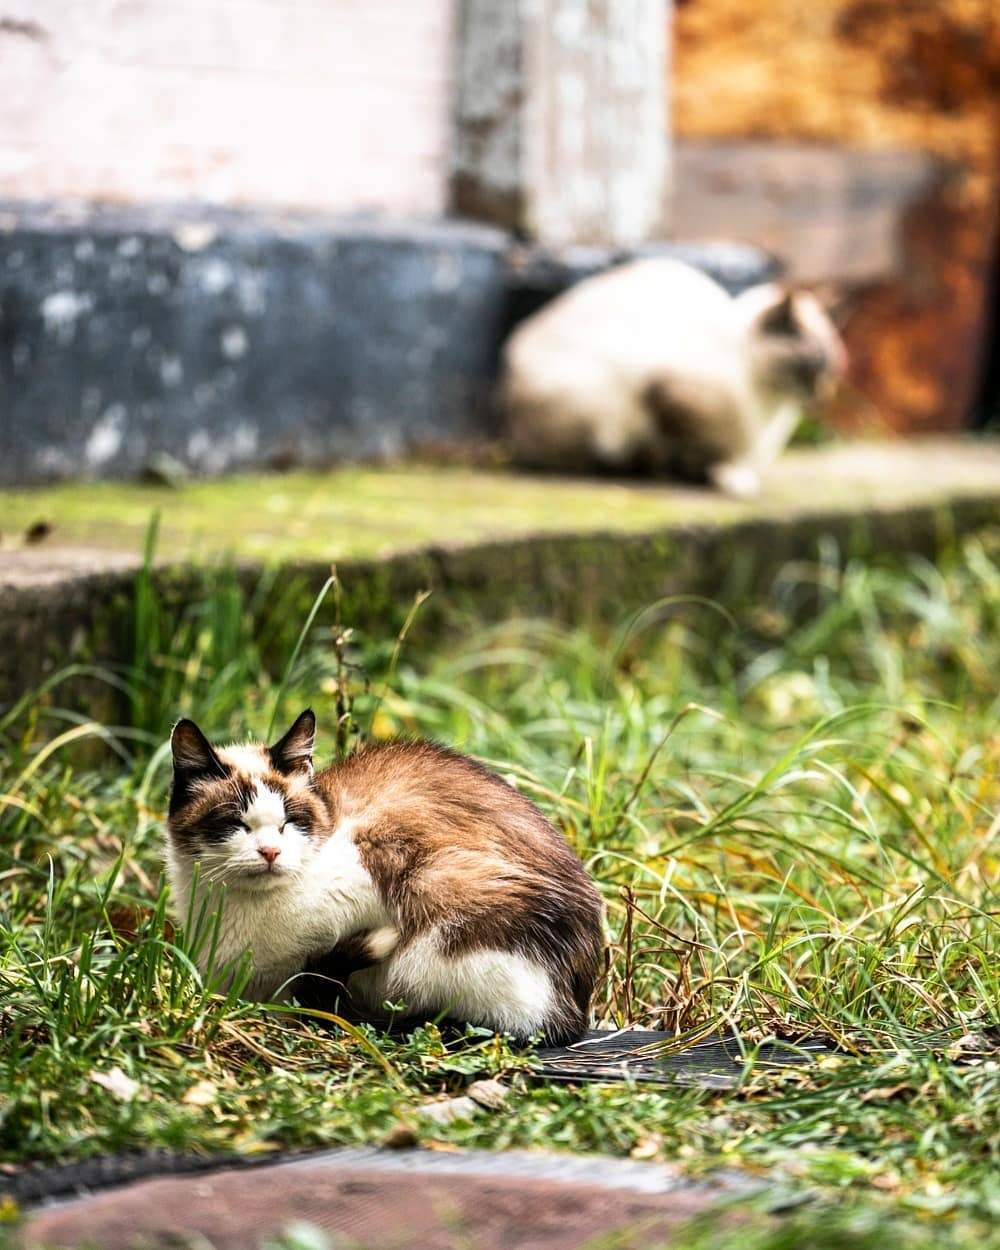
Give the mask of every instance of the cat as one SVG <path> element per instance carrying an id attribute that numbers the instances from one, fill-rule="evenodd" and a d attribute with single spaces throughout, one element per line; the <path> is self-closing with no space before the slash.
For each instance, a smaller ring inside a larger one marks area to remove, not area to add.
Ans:
<path id="1" fill-rule="evenodd" d="M 525 1040 L 539 1033 L 553 1044 L 577 1040 L 587 1029 L 589 1005 L 603 953 L 603 903 L 572 849 L 536 806 L 483 765 L 427 741 L 398 741 L 362 747 L 319 773 L 313 770 L 316 717 L 306 709 L 277 743 L 213 747 L 195 723 L 182 718 L 172 731 L 173 782 L 169 806 L 166 859 L 175 915 L 181 920 L 224 904 L 212 967 L 220 969 L 253 952 L 247 995 L 262 1001 L 295 992 L 295 978 L 308 967 L 347 967 L 351 1002 L 376 1015 L 384 1001 L 405 1002 L 407 1014 L 486 1027 Z M 201 956 L 203 973 L 210 971 L 208 953 Z"/>
<path id="2" fill-rule="evenodd" d="M 781 454 L 807 406 L 824 396 L 846 368 L 846 351 L 834 325 L 815 296 L 769 284 L 756 286 L 735 297 L 704 273 L 676 259 L 654 258 L 634 261 L 581 281 L 522 323 L 508 339 L 503 355 L 501 392 L 513 457 L 525 466 L 570 471 L 638 472 L 705 479 L 732 496 L 749 497 L 759 493 L 761 472 Z"/>

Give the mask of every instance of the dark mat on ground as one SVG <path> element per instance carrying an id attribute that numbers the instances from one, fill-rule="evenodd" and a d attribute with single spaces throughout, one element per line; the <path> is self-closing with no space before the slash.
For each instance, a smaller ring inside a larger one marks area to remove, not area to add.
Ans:
<path id="1" fill-rule="evenodd" d="M 151 1248 L 174 1246 L 203 1238 L 216 1250 L 254 1250 L 292 1222 L 305 1221 L 333 1234 L 333 1244 L 428 1250 L 502 1250 L 515 1245 L 525 1250 L 564 1250 L 604 1238 L 619 1250 L 636 1250 L 665 1239 L 677 1225 L 723 1200 L 755 1192 L 759 1185 L 735 1172 L 693 1183 L 668 1165 L 523 1152 L 509 1153 L 347 1150 L 247 1170 L 219 1169 L 198 1177 L 159 1177 L 40 1209 L 29 1220 L 22 1239 L 25 1248 L 99 1246 L 103 1250 L 131 1250 L 138 1243 Z"/>
<path id="2" fill-rule="evenodd" d="M 655 1030 L 632 1030 L 613 1032 L 592 1029 L 582 1041 L 571 1046 L 543 1048 L 536 1053 L 542 1065 L 534 1070 L 535 1077 L 568 1082 L 603 1082 L 611 1080 L 634 1080 L 646 1083 L 678 1083 L 722 1089 L 735 1088 L 749 1063 L 755 1070 L 808 1064 L 835 1052 L 831 1046 L 818 1038 L 793 1042 L 769 1041 L 759 1046 L 732 1035 L 713 1035 L 695 1040 Z"/>

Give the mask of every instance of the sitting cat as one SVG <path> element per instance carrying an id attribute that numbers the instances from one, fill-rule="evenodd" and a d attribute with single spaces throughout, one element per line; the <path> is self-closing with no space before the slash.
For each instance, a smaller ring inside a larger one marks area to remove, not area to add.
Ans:
<path id="1" fill-rule="evenodd" d="M 761 472 L 783 451 L 807 405 L 819 398 L 846 366 L 846 353 L 837 331 L 814 296 L 768 284 L 755 287 L 734 298 L 706 274 L 678 260 L 655 258 L 632 262 L 580 282 L 521 324 L 511 335 L 504 352 L 502 393 L 514 458 L 528 466 L 570 471 L 605 470 L 705 478 L 732 495 L 749 496 L 758 492 Z"/>
<path id="2" fill-rule="evenodd" d="M 295 988 L 293 977 L 325 960 L 354 971 L 349 988 L 352 1001 L 376 1013 L 386 999 L 405 1002 L 409 1015 L 450 1018 L 525 1038 L 541 1032 L 553 1043 L 574 1040 L 584 1032 L 603 948 L 601 898 L 566 842 L 533 804 L 482 765 L 429 742 L 399 742 L 367 746 L 319 773 L 313 772 L 315 717 L 305 710 L 277 744 L 214 748 L 191 720 L 179 720 L 171 737 L 174 771 L 168 822 L 167 867 L 178 919 L 224 902 L 213 966 L 220 969 L 252 951 L 251 996 L 263 1000 Z"/>

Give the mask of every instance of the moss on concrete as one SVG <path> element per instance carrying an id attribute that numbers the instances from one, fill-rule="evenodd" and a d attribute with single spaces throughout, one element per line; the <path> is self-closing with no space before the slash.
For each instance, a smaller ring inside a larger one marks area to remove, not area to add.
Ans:
<path id="1" fill-rule="evenodd" d="M 814 557 L 822 540 L 856 557 L 918 553 L 932 557 L 957 535 L 1000 518 L 1000 448 L 949 443 L 922 447 L 824 449 L 786 456 L 761 500 L 740 504 L 705 491 L 664 486 L 544 479 L 458 469 L 345 470 L 327 475 L 244 478 L 194 484 L 179 491 L 121 485 L 71 486 L 0 496 L 0 527 L 16 547 L 18 530 L 42 518 L 56 526 L 61 545 L 10 551 L 0 567 L 0 704 L 73 658 L 128 663 L 138 660 L 132 628 L 138 554 L 152 508 L 162 513 L 161 565 L 153 580 L 166 623 L 219 588 L 224 567 L 251 595 L 262 638 L 297 629 L 335 560 L 344 586 L 343 619 L 376 637 L 391 638 L 419 589 L 435 592 L 419 618 L 420 645 L 437 646 L 454 623 L 531 613 L 571 620 L 615 620 L 668 594 L 702 594 L 736 609 L 753 601 L 772 574 L 788 560 Z M 332 604 L 327 602 L 318 622 L 329 623 Z"/>
<path id="2" fill-rule="evenodd" d="M 739 514 L 740 506 L 704 492 L 507 474 L 459 468 L 408 467 L 380 469 L 352 468 L 321 474 L 256 475 L 190 483 L 179 489 L 121 483 L 79 483 L 27 491 L 0 493 L 0 513 L 5 531 L 16 533 L 41 520 L 53 525 L 53 542 L 138 551 L 153 511 L 161 512 L 161 554 L 175 558 L 213 552 L 230 552 L 255 559 L 376 557 L 431 544 L 473 543 L 504 535 L 587 529 L 648 530 L 695 515 L 705 518 Z"/>
<path id="3" fill-rule="evenodd" d="M 847 512 L 860 515 L 887 507 L 951 502 L 956 498 L 1000 494 L 1000 448 L 943 441 L 935 444 L 843 446 L 792 452 L 773 470 L 761 499 L 741 503 L 702 489 L 668 484 L 558 478 L 451 467 L 344 468 L 324 474 L 255 475 L 192 482 L 178 489 L 136 484 L 78 483 L 18 492 L 0 492 L 0 533 L 9 546 L 30 526 L 42 520 L 52 526 L 51 543 L 138 553 L 153 512 L 161 513 L 159 555 L 176 560 L 222 553 L 260 561 L 299 559 L 336 560 L 378 558 L 419 548 L 464 546 L 552 533 L 652 533 L 687 524 L 725 525 L 735 522 Z"/>

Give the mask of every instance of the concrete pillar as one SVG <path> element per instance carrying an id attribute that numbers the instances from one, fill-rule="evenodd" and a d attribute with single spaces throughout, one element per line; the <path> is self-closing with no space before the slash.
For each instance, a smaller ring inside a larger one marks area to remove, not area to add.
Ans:
<path id="1" fill-rule="evenodd" d="M 650 239 L 661 231 L 667 194 L 669 147 L 667 100 L 669 0 L 458 0 L 456 108 L 451 204 L 456 212 L 516 229 L 547 245 L 584 243 L 630 246 Z"/>

